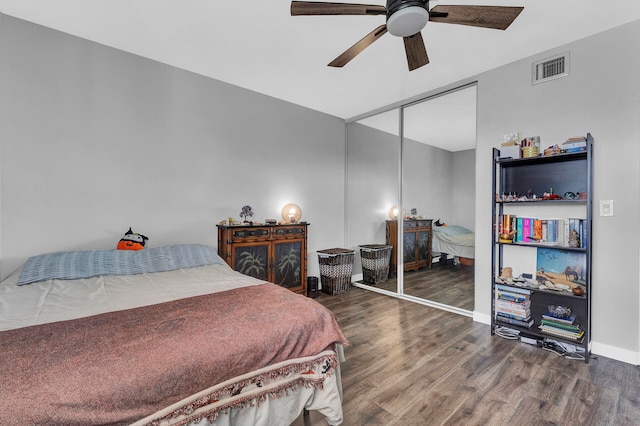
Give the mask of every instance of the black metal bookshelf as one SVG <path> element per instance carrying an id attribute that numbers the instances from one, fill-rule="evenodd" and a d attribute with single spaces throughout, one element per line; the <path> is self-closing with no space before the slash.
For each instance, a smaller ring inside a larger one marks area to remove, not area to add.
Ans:
<path id="1" fill-rule="evenodd" d="M 493 238 L 492 243 L 492 292 L 491 333 L 496 335 L 496 330 L 508 330 L 530 342 L 534 341 L 543 346 L 550 341 L 570 344 L 583 350 L 585 362 L 589 360 L 591 336 L 591 270 L 593 183 L 593 139 L 591 134 L 586 134 L 586 147 L 583 151 L 527 158 L 501 158 L 499 149 L 493 149 L 493 174 L 492 195 L 494 199 L 492 217 Z M 504 215 L 522 216 L 528 215 L 532 206 L 536 206 L 536 214 L 548 216 L 548 220 L 556 220 L 555 210 L 559 207 L 573 205 L 580 209 L 580 246 L 568 246 L 566 239 L 558 243 L 553 241 L 535 242 L 518 241 L 515 226 L 509 227 L 513 240 L 501 239 Z M 539 258 L 559 258 L 558 264 L 562 264 L 563 256 L 584 259 L 584 269 L 578 274 L 568 267 L 564 272 L 539 270 Z M 518 257 L 533 256 L 533 250 L 520 250 L 524 247 L 536 249 L 536 271 L 513 271 L 515 276 L 510 279 L 501 278 L 503 269 Z M 550 311 L 552 306 L 571 309 L 571 314 L 554 316 Z M 518 321 L 507 322 L 509 318 L 522 320 L 518 326 Z M 566 194 L 576 196 L 571 199 L 563 199 Z M 507 253 L 505 247 L 512 247 Z"/>

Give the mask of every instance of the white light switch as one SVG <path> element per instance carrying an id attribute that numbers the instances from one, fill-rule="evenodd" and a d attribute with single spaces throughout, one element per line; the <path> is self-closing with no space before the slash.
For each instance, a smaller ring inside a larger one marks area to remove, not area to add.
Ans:
<path id="1" fill-rule="evenodd" d="M 600 200 L 600 216 L 613 216 L 614 214 L 613 208 L 614 204 L 614 200 Z"/>

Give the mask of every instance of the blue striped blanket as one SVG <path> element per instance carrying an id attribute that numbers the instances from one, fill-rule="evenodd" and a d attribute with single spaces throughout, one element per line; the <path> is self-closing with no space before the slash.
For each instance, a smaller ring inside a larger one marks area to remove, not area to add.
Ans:
<path id="1" fill-rule="evenodd" d="M 211 264 L 221 264 L 225 262 L 219 257 L 215 248 L 203 245 L 192 244 L 188 245 L 176 245 L 145 249 L 136 251 L 122 250 L 101 250 L 73 251 L 50 253 L 32 257 L 27 260 L 17 284 L 22 285 L 53 279 L 77 279 L 108 275 L 128 275 L 166 271 L 203 266 Z"/>

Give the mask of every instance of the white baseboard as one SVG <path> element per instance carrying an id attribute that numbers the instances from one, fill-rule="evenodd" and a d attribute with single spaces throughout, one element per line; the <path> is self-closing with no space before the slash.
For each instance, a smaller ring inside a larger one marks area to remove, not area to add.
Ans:
<path id="1" fill-rule="evenodd" d="M 592 354 L 597 355 L 603 356 L 609 358 L 634 365 L 640 365 L 640 353 L 605 344 L 600 343 L 592 341 L 592 346 L 591 350 Z"/>
<path id="2" fill-rule="evenodd" d="M 491 324 L 491 316 L 487 314 L 483 314 L 476 311 L 473 311 L 473 319 L 474 321 L 489 325 Z"/>

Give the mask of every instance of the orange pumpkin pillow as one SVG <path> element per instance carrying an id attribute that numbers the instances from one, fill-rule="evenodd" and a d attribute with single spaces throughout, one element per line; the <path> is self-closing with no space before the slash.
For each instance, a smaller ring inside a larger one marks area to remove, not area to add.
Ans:
<path id="1" fill-rule="evenodd" d="M 133 233 L 131 226 L 128 231 L 124 235 L 122 239 L 118 242 L 117 247 L 118 250 L 139 250 L 144 249 L 145 244 L 148 237 L 138 233 Z"/>

